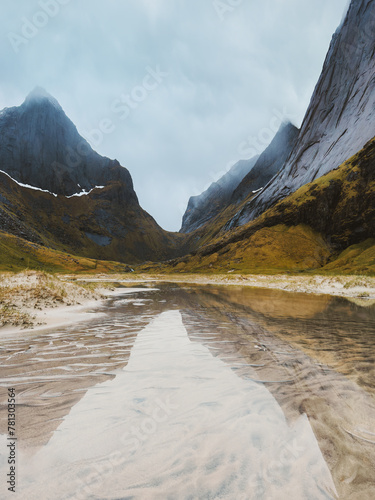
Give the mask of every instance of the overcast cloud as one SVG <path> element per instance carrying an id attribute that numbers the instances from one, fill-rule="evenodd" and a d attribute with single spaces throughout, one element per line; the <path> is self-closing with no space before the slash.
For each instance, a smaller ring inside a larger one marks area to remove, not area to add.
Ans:
<path id="1" fill-rule="evenodd" d="M 248 157 L 264 147 L 283 116 L 300 125 L 321 70 L 331 38 L 347 8 L 348 0 L 157 0 L 3 0 L 0 22 L 1 45 L 0 54 L 1 60 L 0 107 L 19 105 L 34 86 L 39 85 L 56 97 L 81 134 L 89 138 L 99 153 L 118 160 L 130 170 L 141 205 L 166 229 L 178 231 L 189 196 L 200 193 L 239 159 Z M 25 28 L 28 20 L 40 26 Z M 105 131 L 101 138 L 97 131 L 100 126 Z"/>

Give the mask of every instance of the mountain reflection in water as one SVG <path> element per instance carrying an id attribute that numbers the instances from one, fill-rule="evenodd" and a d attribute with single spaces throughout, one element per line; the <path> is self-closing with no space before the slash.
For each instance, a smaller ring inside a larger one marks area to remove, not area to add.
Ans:
<path id="1" fill-rule="evenodd" d="M 10 383 L 17 389 L 18 419 L 18 498 L 184 499 L 331 498 L 372 498 L 375 488 L 372 475 L 375 463 L 374 442 L 374 307 L 364 308 L 343 299 L 236 287 L 180 286 L 169 284 L 118 295 L 103 308 L 107 315 L 91 322 L 57 330 L 3 338 L 1 360 L 1 395 L 3 401 Z M 2 446 L 5 450 L 6 418 L 1 420 Z"/>

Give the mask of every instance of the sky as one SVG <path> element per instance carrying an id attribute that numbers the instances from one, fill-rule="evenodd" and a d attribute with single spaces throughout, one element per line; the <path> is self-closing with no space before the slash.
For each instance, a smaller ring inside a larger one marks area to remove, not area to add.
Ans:
<path id="1" fill-rule="evenodd" d="M 0 22 L 0 109 L 20 104 L 35 86 L 42 86 L 58 100 L 66 113 L 98 153 L 116 159 L 130 171 L 140 203 L 165 230 L 179 230 L 189 197 L 201 193 L 240 159 L 249 158 L 263 151 L 283 121 L 288 120 L 300 126 L 321 71 L 331 38 L 347 9 L 349 0 L 218 0 L 16 0 L 3 0 Z"/>

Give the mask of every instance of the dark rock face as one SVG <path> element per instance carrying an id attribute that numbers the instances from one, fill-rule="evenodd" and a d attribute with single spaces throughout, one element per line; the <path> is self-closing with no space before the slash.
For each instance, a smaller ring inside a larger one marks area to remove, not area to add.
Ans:
<path id="1" fill-rule="evenodd" d="M 0 169 L 6 172 L 17 181 L 47 190 L 53 193 L 64 195 L 69 195 L 105 185 L 112 180 L 121 180 L 128 188 L 128 197 L 137 202 L 129 172 L 116 161 L 102 157 L 93 150 L 84 138 L 80 136 L 76 128 L 55 99 L 42 89 L 37 88 L 29 94 L 22 106 L 4 109 L 0 114 Z"/>
<path id="2" fill-rule="evenodd" d="M 299 129 L 290 123 L 284 123 L 281 127 L 271 143 L 260 156 L 255 165 L 247 175 L 243 179 L 233 193 L 231 200 L 232 203 L 238 203 L 242 201 L 253 192 L 265 187 L 270 180 L 276 175 L 283 166 L 288 158 L 294 147 L 299 133 Z"/>
<path id="3" fill-rule="evenodd" d="M 267 208 L 305 184 L 336 168 L 358 151 L 375 135 L 374 109 L 375 105 L 375 0 L 352 0 L 346 18 L 334 35 L 318 82 L 302 125 L 296 146 L 284 167 L 263 192 L 256 197 L 233 223 L 232 227 L 241 225 L 255 218 Z"/>
<path id="4" fill-rule="evenodd" d="M 242 160 L 238 162 L 223 176 L 216 182 L 212 183 L 208 189 L 200 195 L 191 197 L 189 200 L 187 209 L 183 217 L 182 226 L 180 232 L 185 233 L 189 233 L 197 229 L 213 218 L 228 205 L 232 196 L 233 192 L 239 183 L 254 166 L 259 156 L 247 160 Z"/>
<path id="5" fill-rule="evenodd" d="M 247 240 L 258 231 L 266 227 L 273 227 L 278 225 L 295 226 L 302 224 L 308 226 L 322 235 L 334 252 L 341 252 L 351 245 L 359 244 L 375 237 L 375 138 L 366 144 L 364 148 L 341 166 L 282 200 L 265 212 L 259 219 L 255 220 L 231 233 L 227 233 L 227 237 L 199 249 L 197 253 L 203 255 L 209 255 L 221 251 L 231 244 Z M 295 249 L 291 248 L 289 252 L 293 253 Z"/>
<path id="6" fill-rule="evenodd" d="M 180 232 L 189 233 L 201 227 L 215 217 L 230 205 L 235 205 L 240 203 L 247 197 L 265 186 L 282 167 L 289 156 L 296 142 L 299 130 L 290 123 L 284 123 L 281 127 L 271 143 L 261 155 L 248 160 L 241 160 L 228 172 L 199 196 L 191 197 L 183 219 L 182 227 Z"/>
<path id="7" fill-rule="evenodd" d="M 54 249 L 92 258 L 132 263 L 147 260 L 163 260 L 184 254 L 183 236 L 165 232 L 153 218 L 140 207 L 129 172 L 116 161 L 105 158 L 96 153 L 79 134 L 73 123 L 69 120 L 56 100 L 40 88 L 32 92 L 21 106 L 3 110 L 0 114 L 0 230 Z M 71 196 L 79 192 L 81 196 Z"/>

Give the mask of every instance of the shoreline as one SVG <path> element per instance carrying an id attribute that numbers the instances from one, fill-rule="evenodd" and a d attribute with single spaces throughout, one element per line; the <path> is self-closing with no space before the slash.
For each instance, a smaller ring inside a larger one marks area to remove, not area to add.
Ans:
<path id="1" fill-rule="evenodd" d="M 60 278 L 76 282 L 98 282 L 132 284 L 140 283 L 144 284 L 159 283 L 175 283 L 201 285 L 212 285 L 243 286 L 257 288 L 264 288 L 280 290 L 288 292 L 323 295 L 329 295 L 360 300 L 365 305 L 371 305 L 375 303 L 375 278 L 364 276 L 324 276 L 320 275 L 308 276 L 292 276 L 283 274 L 275 275 L 199 275 L 191 274 L 187 275 L 175 274 L 166 275 L 162 274 L 116 275 L 101 275 L 95 277 L 88 275 L 73 276 L 68 274 Z"/>
<path id="2" fill-rule="evenodd" d="M 72 304 L 73 300 L 68 295 L 67 299 L 68 303 L 60 306 L 49 307 L 45 304 L 36 311 L 27 297 L 22 306 L 22 314 L 33 315 L 30 325 L 26 327 L 21 325 L 10 324 L 5 326 L 0 327 L 0 335 L 5 336 L 23 333 L 37 333 L 55 328 L 64 327 L 74 324 L 106 316 L 106 312 L 97 312 L 102 306 L 115 295 L 124 295 L 130 293 L 134 289 L 117 289 L 113 286 L 107 287 L 101 287 L 100 285 L 85 298 L 80 297 L 80 302 Z M 144 290 L 140 288 L 138 291 Z M 98 281 L 92 280 L 96 283 Z"/>
<path id="3" fill-rule="evenodd" d="M 35 319 L 36 323 L 31 327 L 25 327 L 12 325 L 0 327 L 0 335 L 4 336 L 23 333 L 37 333 L 54 328 L 65 327 L 77 323 L 90 320 L 105 315 L 105 313 L 91 312 L 89 310 L 97 309 L 102 306 L 107 299 L 89 301 L 75 306 L 64 306 L 57 308 L 44 308 L 36 315 Z"/>
<path id="4" fill-rule="evenodd" d="M 112 295 L 130 292 L 123 288 L 116 289 L 112 284 L 133 285 L 141 284 L 147 286 L 164 283 L 171 283 L 201 286 L 225 286 L 263 288 L 295 293 L 336 296 L 345 298 L 363 307 L 375 305 L 375 278 L 359 276 L 355 277 L 339 276 L 335 277 L 319 276 L 259 275 L 152 275 L 148 274 L 84 275 L 68 275 L 52 276 L 36 272 L 26 272 L 7 277 L 7 283 L 0 288 L 3 294 L 0 315 L 3 324 L 0 328 L 0 335 L 38 332 L 90 320 L 106 313 L 97 311 Z M 2 319 L 2 310 L 15 316 L 7 320 Z M 42 286 L 41 298 L 35 299 L 35 293 Z M 92 283 L 98 285 L 85 288 L 84 283 Z M 61 296 L 55 297 L 57 286 Z M 4 289 L 8 293 L 4 300 Z"/>
<path id="5" fill-rule="evenodd" d="M 90 320 L 99 313 L 91 311 L 102 306 L 107 297 L 99 290 L 94 290 L 87 287 L 66 282 L 54 275 L 36 271 L 25 271 L 14 275 L 8 273 L 0 275 L 0 332 L 3 336 L 22 333 L 30 333 L 68 325 L 82 321 Z"/>

